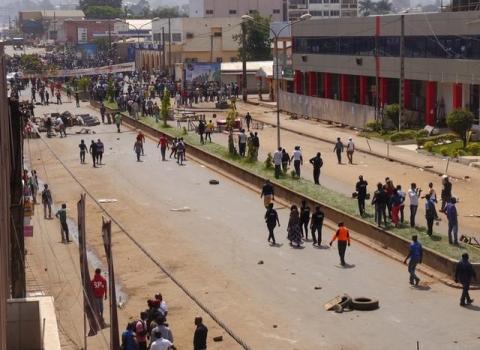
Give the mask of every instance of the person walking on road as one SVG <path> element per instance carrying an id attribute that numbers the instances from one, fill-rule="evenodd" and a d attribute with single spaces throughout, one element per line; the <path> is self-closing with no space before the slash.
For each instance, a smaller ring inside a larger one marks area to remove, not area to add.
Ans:
<path id="1" fill-rule="evenodd" d="M 401 203 L 399 211 L 400 215 L 400 223 L 404 224 L 404 214 L 405 202 L 406 196 L 404 191 L 402 191 L 402 189 L 401 185 L 397 185 L 396 188 L 397 192 L 401 199 Z"/>
<path id="2" fill-rule="evenodd" d="M 430 194 L 425 195 L 425 216 L 427 223 L 427 233 L 430 237 L 433 233 L 433 225 L 435 218 L 435 205 L 432 199 Z"/>
<path id="3" fill-rule="evenodd" d="M 475 271 L 473 267 L 469 261 L 469 257 L 468 253 L 463 253 L 461 260 L 457 264 L 455 274 L 455 283 L 462 283 L 462 292 L 460 300 L 460 306 L 464 306 L 472 304 L 474 300 L 470 297 L 469 293 L 470 285 L 472 280 L 476 280 L 476 275 Z"/>
<path id="4" fill-rule="evenodd" d="M 300 209 L 300 222 L 302 233 L 302 237 L 304 237 L 306 241 L 307 239 L 308 241 L 308 225 L 310 221 L 310 208 L 307 204 L 305 200 L 302 200 L 301 206 Z"/>
<path id="5" fill-rule="evenodd" d="M 77 108 L 80 107 L 80 102 L 79 93 L 77 92 L 75 92 L 75 96 L 76 106 Z"/>
<path id="6" fill-rule="evenodd" d="M 142 131 L 140 130 L 138 130 L 138 133 L 136 138 L 138 142 L 139 140 L 141 144 L 141 155 L 144 156 L 144 148 L 143 146 L 145 142 L 145 137 Z"/>
<path id="7" fill-rule="evenodd" d="M 274 189 L 270 181 L 270 180 L 267 179 L 263 187 L 262 186 L 261 199 L 263 196 L 264 204 L 265 208 L 268 209 L 270 203 L 274 201 L 275 200 L 274 195 Z"/>
<path id="8" fill-rule="evenodd" d="M 340 137 L 338 137 L 333 150 L 336 154 L 337 156 L 338 164 L 342 164 L 342 161 L 341 156 L 344 150 L 344 146 L 342 142 L 341 141 Z"/>
<path id="9" fill-rule="evenodd" d="M 356 193 L 358 205 L 360 216 L 364 217 L 365 213 L 365 202 L 367 195 L 367 190 L 368 182 L 364 180 L 363 176 L 361 175 L 360 174 L 359 179 L 359 180 L 356 184 Z"/>
<path id="10" fill-rule="evenodd" d="M 203 320 L 202 317 L 198 316 L 195 319 L 194 324 L 195 322 L 196 328 L 194 333 L 193 344 L 193 350 L 206 350 L 207 348 L 207 342 L 208 328 L 203 324 Z"/>
<path id="11" fill-rule="evenodd" d="M 159 140 L 157 147 L 157 148 L 160 147 L 161 154 L 162 158 L 162 162 L 166 160 L 166 150 L 169 149 L 168 142 L 167 138 L 162 133 L 162 135 Z"/>
<path id="12" fill-rule="evenodd" d="M 141 162 L 140 156 L 141 158 L 142 145 L 141 141 L 140 141 L 137 139 L 134 144 L 134 148 L 133 149 L 136 154 L 137 160 L 137 162 Z"/>
<path id="13" fill-rule="evenodd" d="M 49 189 L 47 184 L 44 184 L 44 189 L 41 196 L 42 197 L 42 201 L 44 214 L 44 219 L 47 219 L 47 208 L 48 210 L 48 219 L 52 219 L 51 209 L 52 205 L 52 197 L 50 189 Z"/>
<path id="14" fill-rule="evenodd" d="M 331 241 L 330 242 L 330 247 L 336 239 L 338 242 L 337 244 L 340 260 L 341 265 L 344 266 L 346 265 L 345 258 L 345 256 L 347 245 L 350 246 L 350 237 L 349 230 L 345 227 L 343 222 L 338 223 L 338 229 L 336 232 L 333 236 Z"/>
<path id="15" fill-rule="evenodd" d="M 274 235 L 274 230 L 277 224 L 280 228 L 280 224 L 277 211 L 273 208 L 273 203 L 270 203 L 264 217 L 267 225 L 267 228 L 269 232 L 268 240 L 267 241 L 273 243 L 271 244 L 276 245 L 276 243 Z"/>
<path id="16" fill-rule="evenodd" d="M 245 117 L 245 119 L 247 127 L 247 131 L 250 131 L 250 127 L 252 119 L 251 115 L 250 115 L 248 111 Z"/>
<path id="17" fill-rule="evenodd" d="M 284 175 L 286 175 L 288 170 L 288 167 L 290 163 L 290 157 L 289 155 L 283 147 L 282 152 L 282 170 Z"/>
<path id="18" fill-rule="evenodd" d="M 298 209 L 296 205 L 292 205 L 287 230 L 288 235 L 287 236 L 291 246 L 295 243 L 297 248 L 300 247 L 302 240 L 302 233 L 299 214 Z"/>
<path id="19" fill-rule="evenodd" d="M 115 118 L 115 123 L 117 128 L 117 132 L 119 133 L 121 132 L 120 127 L 122 123 L 122 115 L 118 111 L 115 115 L 114 120 Z"/>
<path id="20" fill-rule="evenodd" d="M 349 140 L 347 146 L 347 156 L 349 164 L 353 164 L 353 154 L 355 150 L 355 145 L 352 139 L 353 138 L 349 138 Z"/>
<path id="21" fill-rule="evenodd" d="M 105 124 L 105 118 L 106 108 L 103 102 L 101 102 L 100 111 L 101 116 L 102 124 Z"/>
<path id="22" fill-rule="evenodd" d="M 148 331 L 146 319 L 147 320 L 148 313 L 144 311 L 143 310 L 140 314 L 140 319 L 136 322 L 135 326 L 135 330 L 136 338 L 139 350 L 146 350 L 148 349 L 147 342 Z"/>
<path id="23" fill-rule="evenodd" d="M 258 156 L 260 145 L 259 137 L 257 132 L 255 132 L 253 137 L 252 140 L 253 152 L 254 160 L 256 161 L 258 160 Z"/>
<path id="24" fill-rule="evenodd" d="M 449 243 L 451 244 L 458 245 L 458 215 L 456 205 L 456 199 L 455 197 L 451 197 L 449 203 L 447 203 L 445 207 L 444 212 L 447 217 L 448 223 L 448 235 Z"/>
<path id="25" fill-rule="evenodd" d="M 153 330 L 152 333 L 155 337 L 155 340 L 152 340 L 149 350 L 176 350 L 176 348 L 170 340 L 165 338 L 163 335 L 161 330 Z"/>
<path id="26" fill-rule="evenodd" d="M 403 200 L 397 189 L 395 187 L 393 194 L 390 199 L 391 207 L 391 212 L 392 222 L 396 228 L 397 226 L 398 228 L 400 219 L 399 215 L 401 206 L 403 202 Z"/>
<path id="27" fill-rule="evenodd" d="M 442 182 L 441 201 L 441 207 L 440 212 L 444 212 L 446 206 L 452 197 L 452 184 L 449 180 L 449 178 L 447 175 L 443 175 L 442 178 Z"/>
<path id="28" fill-rule="evenodd" d="M 135 338 L 135 326 L 136 326 L 135 322 L 130 322 L 129 324 L 128 322 L 126 329 L 122 334 L 121 338 L 122 342 L 121 347 L 122 350 L 138 350 L 138 346 L 137 342 Z"/>
<path id="29" fill-rule="evenodd" d="M 71 242 L 69 238 L 69 230 L 67 220 L 66 203 L 62 204 L 61 209 L 59 209 L 55 215 L 59 220 L 60 221 L 61 231 L 61 235 L 62 243 L 69 243 Z"/>
<path id="30" fill-rule="evenodd" d="M 388 199 L 386 193 L 382 184 L 378 182 L 377 186 L 377 190 L 374 193 L 374 195 L 372 199 L 372 203 L 375 207 L 375 222 L 377 223 L 378 227 L 380 227 L 382 222 L 382 215 L 383 217 L 385 227 L 387 227 L 387 221 L 385 213 L 386 208 Z"/>
<path id="31" fill-rule="evenodd" d="M 322 230 L 324 218 L 324 214 L 322 210 L 321 212 L 321 208 L 318 204 L 318 206 L 316 206 L 315 210 L 312 214 L 310 227 L 312 235 L 313 241 L 313 246 L 318 245 L 319 248 L 321 246 L 322 238 Z M 317 232 L 317 237 L 316 235 Z"/>
<path id="32" fill-rule="evenodd" d="M 181 137 L 176 146 L 177 158 L 177 163 L 182 166 L 185 164 L 183 164 L 185 152 L 185 145 L 183 139 Z"/>
<path id="33" fill-rule="evenodd" d="M 103 318 L 103 300 L 107 300 L 107 282 L 105 278 L 101 274 L 101 268 L 95 269 L 95 274 L 91 282 L 93 292 L 94 300 L 94 307 L 98 314 Z"/>
<path id="34" fill-rule="evenodd" d="M 104 149 L 104 145 L 100 139 L 98 139 L 96 144 L 97 156 L 97 164 L 101 165 L 102 164 Z"/>
<path id="35" fill-rule="evenodd" d="M 92 139 L 89 149 L 89 151 L 92 157 L 93 165 L 94 169 L 96 167 L 97 155 L 97 144 Z"/>
<path id="36" fill-rule="evenodd" d="M 412 286 L 413 285 L 417 286 L 420 281 L 416 274 L 416 266 L 422 263 L 423 255 L 423 250 L 422 246 L 418 241 L 417 235 L 412 235 L 412 242 L 409 248 L 409 252 L 404 261 L 404 264 L 407 264 L 407 260 L 408 262 L 409 282 Z"/>
<path id="37" fill-rule="evenodd" d="M 80 158 L 81 164 L 84 164 L 85 162 L 85 154 L 88 153 L 88 149 L 83 139 L 82 139 L 79 145 L 80 153 Z"/>
<path id="38" fill-rule="evenodd" d="M 438 203 L 436 191 L 433 187 L 433 183 L 430 182 L 428 186 L 429 186 L 428 194 L 430 195 L 430 200 L 432 201 L 434 214 L 434 218 L 435 220 L 439 220 L 438 214 L 436 208 L 436 203 Z"/>
<path id="39" fill-rule="evenodd" d="M 291 158 L 291 162 L 293 160 L 294 165 L 295 173 L 298 178 L 300 178 L 301 172 L 301 165 L 303 165 L 303 157 L 300 148 L 300 146 L 295 146 L 294 151 Z"/>
<path id="40" fill-rule="evenodd" d="M 282 149 L 280 146 L 277 151 L 274 153 L 273 158 L 274 168 L 275 174 L 275 178 L 278 179 L 279 179 L 280 175 L 282 172 Z"/>
<path id="41" fill-rule="evenodd" d="M 321 157 L 321 153 L 319 152 L 318 152 L 315 157 L 314 157 L 309 160 L 310 164 L 312 164 L 313 168 L 313 176 L 314 182 L 316 185 L 320 185 L 319 179 L 320 177 L 321 168 L 323 165 L 323 161 Z"/>
<path id="42" fill-rule="evenodd" d="M 416 183 L 411 183 L 411 188 L 409 189 L 408 194 L 410 201 L 410 225 L 413 229 L 415 226 L 415 219 L 418 207 L 419 200 L 422 190 L 418 188 L 417 187 Z"/>

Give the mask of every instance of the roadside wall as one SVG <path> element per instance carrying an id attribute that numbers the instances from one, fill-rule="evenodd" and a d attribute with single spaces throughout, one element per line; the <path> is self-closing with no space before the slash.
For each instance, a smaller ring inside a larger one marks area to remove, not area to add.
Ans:
<path id="1" fill-rule="evenodd" d="M 329 121 L 351 126 L 358 128 L 364 128 L 367 123 L 375 120 L 375 110 L 373 107 L 347 102 L 308 96 L 291 93 L 281 90 L 279 93 L 280 98 L 279 103 L 281 109 L 287 112 L 294 113 L 298 115 L 307 116 L 310 118 Z"/>

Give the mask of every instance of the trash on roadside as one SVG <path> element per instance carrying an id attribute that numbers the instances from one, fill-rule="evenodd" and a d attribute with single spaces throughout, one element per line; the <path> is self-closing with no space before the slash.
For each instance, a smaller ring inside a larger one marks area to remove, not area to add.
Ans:
<path id="1" fill-rule="evenodd" d="M 178 208 L 174 208 L 170 209 L 170 211 L 179 212 L 189 212 L 190 210 L 190 208 L 185 206 L 185 207 Z"/>
<path id="2" fill-rule="evenodd" d="M 215 336 L 217 337 L 213 337 L 213 341 L 215 342 L 219 342 L 223 341 L 223 336 Z"/>
<path id="3" fill-rule="evenodd" d="M 264 263 L 263 259 L 262 261 L 261 259 L 260 262 L 259 260 L 257 264 L 259 265 L 263 265 Z"/>
<path id="4" fill-rule="evenodd" d="M 99 199 L 98 202 L 101 203 L 114 203 L 118 201 L 118 200 L 113 198 L 111 199 Z"/>
<path id="5" fill-rule="evenodd" d="M 219 181 L 214 179 L 213 179 L 209 181 L 209 184 L 214 185 L 218 185 L 219 183 Z"/>

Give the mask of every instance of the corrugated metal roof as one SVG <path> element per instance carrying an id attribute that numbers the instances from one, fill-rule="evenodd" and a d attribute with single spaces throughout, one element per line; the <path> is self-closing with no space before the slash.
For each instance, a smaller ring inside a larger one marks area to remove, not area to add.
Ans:
<path id="1" fill-rule="evenodd" d="M 60 18 L 77 18 L 81 17 L 82 18 L 86 16 L 82 10 L 42 10 L 41 13 L 42 13 L 42 17 L 47 18 L 59 17 Z"/>

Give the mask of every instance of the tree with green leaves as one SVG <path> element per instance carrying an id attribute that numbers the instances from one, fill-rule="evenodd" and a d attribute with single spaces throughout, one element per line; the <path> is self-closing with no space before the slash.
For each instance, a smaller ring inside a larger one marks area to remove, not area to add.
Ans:
<path id="1" fill-rule="evenodd" d="M 111 19 L 118 18 L 122 16 L 123 12 L 121 8 L 116 8 L 111 6 L 103 5 L 101 6 L 95 5 L 91 6 L 88 6 L 84 11 L 85 15 L 87 19 Z"/>
<path id="2" fill-rule="evenodd" d="M 247 61 L 257 61 L 272 60 L 272 55 L 270 33 L 270 28 L 271 18 L 261 16 L 258 12 L 254 12 L 251 16 L 254 17 L 252 21 L 243 22 L 242 27 L 245 31 L 246 40 L 246 45 L 244 49 L 243 46 L 242 33 L 233 35 L 233 39 L 240 44 L 239 57 L 242 58 L 244 53 L 245 53 Z"/>
<path id="3" fill-rule="evenodd" d="M 392 3 L 387 0 L 379 0 L 379 1 L 375 3 L 375 14 L 381 15 L 390 13 L 391 11 L 392 13 Z"/>
<path id="4" fill-rule="evenodd" d="M 368 16 L 373 13 L 375 12 L 375 10 L 376 4 L 371 0 L 360 0 L 358 4 L 359 8 L 359 13 L 363 15 L 364 16 Z"/>
<path id="5" fill-rule="evenodd" d="M 84 11 L 90 7 L 95 6 L 105 6 L 120 9 L 122 8 L 122 0 L 80 0 L 79 4 L 79 8 Z"/>
<path id="6" fill-rule="evenodd" d="M 161 114 L 163 122 L 163 126 L 166 127 L 167 125 L 167 121 L 169 116 L 171 105 L 171 99 L 170 92 L 166 87 L 164 90 L 163 97 L 161 101 Z"/>
<path id="7" fill-rule="evenodd" d="M 456 109 L 450 113 L 447 117 L 447 126 L 463 140 L 463 146 L 464 150 L 467 146 L 469 136 L 472 125 L 473 125 L 474 117 L 473 113 L 468 110 L 464 109 Z"/>
<path id="8" fill-rule="evenodd" d="M 45 68 L 46 68 L 41 59 L 38 55 L 34 54 L 25 54 L 20 57 L 20 65 L 23 70 L 27 72 L 33 72 L 37 73 L 39 72 L 43 72 Z"/>

